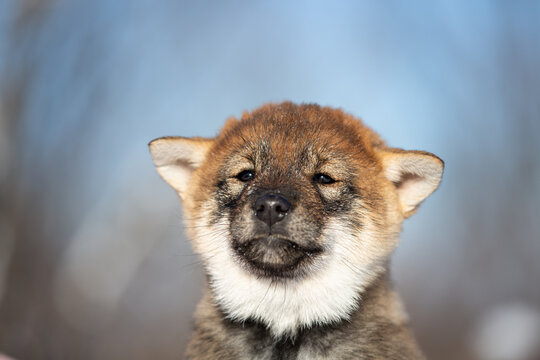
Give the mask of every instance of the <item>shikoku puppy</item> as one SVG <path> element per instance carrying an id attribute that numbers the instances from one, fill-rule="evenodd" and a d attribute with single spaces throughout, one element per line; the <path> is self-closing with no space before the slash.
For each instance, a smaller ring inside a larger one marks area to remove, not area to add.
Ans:
<path id="1" fill-rule="evenodd" d="M 207 290 L 196 311 L 194 333 L 187 350 L 187 359 L 423 359 L 407 323 L 407 319 L 398 296 L 393 290 L 387 274 L 389 257 L 397 245 L 402 221 L 415 212 L 420 203 L 438 187 L 443 171 L 443 161 L 433 154 L 420 151 L 406 151 L 389 147 L 359 120 L 338 109 L 286 102 L 281 104 L 269 104 L 242 116 L 241 120 L 230 118 L 216 138 L 163 137 L 149 143 L 151 154 L 160 176 L 175 189 L 183 202 L 186 228 L 194 249 L 201 257 L 207 277 Z"/>

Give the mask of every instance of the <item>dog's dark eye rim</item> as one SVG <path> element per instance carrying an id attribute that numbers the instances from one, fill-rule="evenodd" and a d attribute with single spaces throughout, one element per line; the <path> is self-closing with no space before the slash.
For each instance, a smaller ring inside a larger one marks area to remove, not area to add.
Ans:
<path id="1" fill-rule="evenodd" d="M 254 178 L 255 174 L 256 173 L 252 170 L 245 170 L 243 171 L 242 171 L 235 176 L 237 179 L 243 182 L 247 182 L 252 180 Z"/>
<path id="2" fill-rule="evenodd" d="M 337 181 L 330 176 L 326 174 L 322 173 L 318 173 L 313 176 L 313 181 L 320 184 L 327 185 L 332 184 L 336 182 Z"/>

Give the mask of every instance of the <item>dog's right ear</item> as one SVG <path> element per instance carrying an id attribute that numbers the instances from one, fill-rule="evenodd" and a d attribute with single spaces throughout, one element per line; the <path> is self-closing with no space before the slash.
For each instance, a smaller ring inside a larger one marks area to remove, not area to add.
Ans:
<path id="1" fill-rule="evenodd" d="M 158 173 L 165 181 L 175 189 L 182 199 L 184 199 L 188 183 L 194 170 L 202 164 L 213 142 L 213 139 L 203 138 L 197 137 L 193 138 L 175 137 L 162 137 L 152 140 L 149 144 L 150 152 Z"/>

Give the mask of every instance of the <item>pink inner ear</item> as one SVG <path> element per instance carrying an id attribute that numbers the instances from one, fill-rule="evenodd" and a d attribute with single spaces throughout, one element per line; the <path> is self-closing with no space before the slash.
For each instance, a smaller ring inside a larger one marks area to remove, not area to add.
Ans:
<path id="1" fill-rule="evenodd" d="M 150 144 L 150 151 L 158 172 L 161 177 L 179 193 L 182 198 L 184 198 L 185 192 L 193 171 L 204 161 L 206 154 L 212 143 L 211 139 L 202 140 L 198 138 L 182 138 L 166 137 L 153 140 Z"/>
<path id="2" fill-rule="evenodd" d="M 391 153 L 385 153 L 383 160 L 386 172 L 386 176 L 393 184 L 397 191 L 402 210 L 405 214 L 410 213 L 415 210 L 418 205 L 437 188 L 441 179 L 443 168 L 443 164 L 441 160 L 434 156 L 413 152 Z"/>
<path id="3" fill-rule="evenodd" d="M 401 176 L 400 181 L 395 181 L 393 182 L 398 192 L 403 211 L 406 213 L 412 211 L 430 194 L 435 190 L 438 184 L 438 181 L 434 183 L 432 179 L 428 177 L 410 173 L 406 173 Z"/>
<path id="4" fill-rule="evenodd" d="M 410 173 L 406 173 L 402 175 L 400 179 L 396 181 L 391 181 L 398 190 L 412 186 L 411 185 L 411 183 L 420 182 L 422 181 L 422 177 L 416 174 Z"/>

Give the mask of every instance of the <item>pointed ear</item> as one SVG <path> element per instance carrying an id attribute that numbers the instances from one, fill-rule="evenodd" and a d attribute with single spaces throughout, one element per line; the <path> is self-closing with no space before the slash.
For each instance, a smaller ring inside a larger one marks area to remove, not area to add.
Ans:
<path id="1" fill-rule="evenodd" d="M 385 175 L 395 186 L 398 193 L 402 211 L 405 217 L 412 215 L 422 201 L 430 195 L 438 187 L 442 177 L 444 166 L 444 162 L 439 158 L 431 153 L 419 151 L 406 151 L 398 149 L 385 149 L 381 154 Z"/>
<path id="2" fill-rule="evenodd" d="M 191 177 L 193 171 L 202 164 L 213 142 L 213 139 L 199 138 L 167 137 L 163 137 L 150 141 L 149 146 L 150 152 L 158 173 L 165 181 L 175 189 L 182 199 L 184 199 L 188 182 Z"/>

